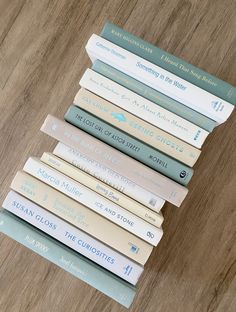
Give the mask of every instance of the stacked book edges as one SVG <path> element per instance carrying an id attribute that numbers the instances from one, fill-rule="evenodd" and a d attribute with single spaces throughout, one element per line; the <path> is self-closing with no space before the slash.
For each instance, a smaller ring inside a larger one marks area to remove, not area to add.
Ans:
<path id="1" fill-rule="evenodd" d="M 193 167 L 201 153 L 200 149 L 214 128 L 227 120 L 233 110 L 236 99 L 236 88 L 192 65 L 140 39 L 112 24 L 106 23 L 100 36 L 94 34 L 88 41 L 86 50 L 93 64 L 91 68 L 86 70 L 80 81 L 81 88 L 65 113 L 64 121 L 50 115 L 47 116 L 40 130 L 56 140 L 57 144 L 52 153 L 44 152 L 40 158 L 30 157 L 26 162 L 22 171 L 18 171 L 11 184 L 11 189 L 4 201 L 0 213 L 0 228 L 1 232 L 37 253 L 128 308 L 132 304 L 136 291 L 136 285 L 141 275 L 154 247 L 158 245 L 163 235 L 162 225 L 164 220 L 162 210 L 166 201 L 178 207 L 182 204 L 188 192 L 187 186 L 193 176 Z"/>

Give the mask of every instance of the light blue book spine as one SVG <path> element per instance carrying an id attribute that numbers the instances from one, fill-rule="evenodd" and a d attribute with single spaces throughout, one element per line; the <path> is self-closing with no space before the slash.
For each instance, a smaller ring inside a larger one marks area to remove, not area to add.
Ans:
<path id="1" fill-rule="evenodd" d="M 73 251 L 64 245 L 40 231 L 14 215 L 3 209 L 0 209 L 0 231 L 11 238 L 53 263 L 105 294 L 127 308 L 129 308 L 133 301 L 136 292 L 136 288 L 97 265 L 91 261 Z"/>
<path id="2" fill-rule="evenodd" d="M 164 108 L 189 121 L 210 132 L 216 127 L 217 123 L 209 118 L 197 112 L 175 100 L 142 83 L 137 80 L 106 64 L 99 60 L 97 60 L 92 64 L 92 69 L 102 75 L 112 80 L 117 83 L 155 103 Z"/>
<path id="3" fill-rule="evenodd" d="M 145 41 L 110 23 L 106 23 L 100 35 L 104 38 L 129 51 L 147 60 L 180 77 L 205 90 L 227 101 L 232 104 L 236 104 L 236 88 L 228 83 L 198 68 L 175 56 L 170 54 L 163 50 Z"/>
<path id="4" fill-rule="evenodd" d="M 187 185 L 193 175 L 193 169 L 183 164 L 143 143 L 114 127 L 108 124 L 100 119 L 89 113 L 73 105 L 71 105 L 64 116 L 65 120 L 108 144 L 143 163 L 155 170 L 183 185 Z"/>

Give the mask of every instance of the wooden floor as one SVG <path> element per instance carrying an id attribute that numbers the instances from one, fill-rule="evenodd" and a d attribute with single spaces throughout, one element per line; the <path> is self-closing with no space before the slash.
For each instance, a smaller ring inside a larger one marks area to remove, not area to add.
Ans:
<path id="1" fill-rule="evenodd" d="M 169 1 L 115 0 L 80 1 L 76 0 L 37 0 L 33 1 L 17 0 L 0 0 L 0 167 L 1 203 L 7 194 L 11 180 L 30 155 L 39 156 L 45 151 L 51 151 L 56 142 L 41 133 L 39 129 L 46 115 L 50 113 L 62 118 L 66 110 L 79 88 L 79 80 L 85 69 L 91 65 L 85 51 L 85 44 L 91 34 L 100 32 L 104 23 L 108 20 L 209 72 L 230 83 L 236 85 L 236 0 L 206 0 L 202 1 L 178 0 Z M 229 120 L 214 131 L 208 138 L 203 148 L 202 154 L 195 168 L 195 174 L 189 186 L 189 195 L 179 210 L 169 204 L 164 208 L 164 237 L 149 259 L 144 273 L 139 282 L 137 296 L 131 308 L 131 312 L 236 312 L 236 232 L 236 113 L 233 113 Z M 3 235 L 0 236 L 0 312 L 101 312 L 120 312 L 126 309 L 62 270 Z"/>

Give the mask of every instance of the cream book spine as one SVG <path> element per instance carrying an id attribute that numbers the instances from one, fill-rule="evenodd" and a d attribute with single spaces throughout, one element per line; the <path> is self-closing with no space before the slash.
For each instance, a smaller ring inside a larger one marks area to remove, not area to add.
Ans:
<path id="1" fill-rule="evenodd" d="M 209 133 L 205 130 L 181 117 L 167 110 L 145 98 L 111 80 L 96 72 L 90 69 L 87 69 L 80 80 L 80 86 L 94 93 L 108 101 L 155 126 L 192 145 L 200 149 Z M 74 103 L 77 103 L 77 97 L 75 97 Z"/>
<path id="2" fill-rule="evenodd" d="M 157 246 L 163 234 L 162 229 L 155 227 L 147 222 L 112 202 L 106 199 L 102 196 L 96 193 L 82 184 L 77 182 L 40 161 L 39 159 L 30 157 L 25 164 L 23 170 L 38 179 L 71 198 L 82 204 L 109 220 L 154 246 Z"/>
<path id="3" fill-rule="evenodd" d="M 44 132 L 65 144 L 78 150 L 82 154 L 94 161 L 98 163 L 102 166 L 106 166 L 117 174 L 122 175 L 137 185 L 161 198 L 170 202 L 179 207 L 186 196 L 188 191 L 186 187 L 182 186 L 148 167 L 108 145 L 102 142 L 88 134 L 73 126 L 56 118 L 49 115 L 46 119 L 41 129 Z"/>
<path id="4" fill-rule="evenodd" d="M 83 88 L 81 88 L 76 96 L 75 105 L 89 112 L 97 117 L 132 136 L 150 146 L 191 167 L 194 165 L 200 155 L 201 151 L 195 147 L 177 138 L 139 118 L 120 108 L 89 91 Z"/>
<path id="5" fill-rule="evenodd" d="M 41 161 L 45 163 L 60 172 L 70 177 L 76 181 L 86 186 L 95 192 L 103 196 L 109 200 L 126 209 L 144 220 L 157 227 L 161 227 L 164 220 L 162 213 L 156 213 L 129 197 L 97 179 L 76 167 L 54 155 L 50 153 L 44 153 L 41 157 Z"/>
<path id="6" fill-rule="evenodd" d="M 20 218 L 69 247 L 82 255 L 96 263 L 114 274 L 119 276 L 123 279 L 132 284 L 135 285 L 143 271 L 143 267 L 107 246 L 80 230 L 72 226 L 68 223 L 29 200 L 14 191 L 10 191 L 4 201 L 3 208 L 9 211 Z"/>
<path id="7" fill-rule="evenodd" d="M 93 34 L 88 41 L 86 46 L 86 50 L 92 62 L 93 62 L 97 59 L 117 69 L 162 93 L 172 98 L 198 112 L 214 120 L 220 124 L 226 121 L 234 109 L 234 106 L 228 102 L 204 90 L 193 84 L 158 66 L 128 51 L 97 35 Z"/>
<path id="8" fill-rule="evenodd" d="M 149 257 L 153 248 L 151 245 L 132 234 L 128 232 L 94 212 L 84 206 L 61 193 L 56 190 L 24 172 L 18 172 L 11 184 L 11 188 L 22 195 L 51 212 L 65 221 L 71 224 L 107 245 L 140 264 L 144 265 Z"/>

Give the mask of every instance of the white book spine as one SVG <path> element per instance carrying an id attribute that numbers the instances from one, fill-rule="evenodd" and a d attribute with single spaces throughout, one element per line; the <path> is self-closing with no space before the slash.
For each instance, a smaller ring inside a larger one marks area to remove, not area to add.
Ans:
<path id="1" fill-rule="evenodd" d="M 200 149 L 209 133 L 205 130 L 177 115 L 165 109 L 150 101 L 135 93 L 88 68 L 80 80 L 80 85 L 84 88 L 92 92 L 123 109 L 142 119 L 167 132 L 192 145 Z M 79 101 L 77 101 L 77 97 L 75 97 L 74 104 L 79 105 Z"/>
<path id="2" fill-rule="evenodd" d="M 64 144 L 59 142 L 55 148 L 53 154 L 61 158 L 93 176 L 132 198 L 133 198 L 146 206 L 159 213 L 165 202 L 164 200 L 156 196 L 156 195 L 141 187 L 132 181 L 107 167 L 89 158 L 85 155 L 82 155 L 79 151 Z"/>
<path id="3" fill-rule="evenodd" d="M 143 271 L 143 267 L 139 265 L 100 242 L 93 238 L 59 218 L 45 210 L 39 206 L 20 195 L 12 191 L 7 196 L 2 207 L 6 209 L 37 228 L 48 234 L 59 241 L 83 255 L 98 264 L 132 284 L 135 285 Z"/>
<path id="4" fill-rule="evenodd" d="M 94 192 L 85 186 L 77 182 L 52 168 L 35 158 L 29 158 L 25 164 L 23 170 L 28 173 L 71 198 L 81 203 L 87 207 L 111 221 L 130 232 L 146 241 L 152 245 L 157 246 L 163 234 L 163 230 L 150 224 L 114 203 L 106 199 L 102 196 Z"/>
<path id="5" fill-rule="evenodd" d="M 221 125 L 230 115 L 234 109 L 233 105 L 218 97 L 204 90 L 150 62 L 94 34 L 90 38 L 86 46 L 86 50 L 93 63 L 97 59 L 98 59 L 111 66 L 144 83 L 164 94 L 174 99 L 200 113 L 214 120 Z"/>

